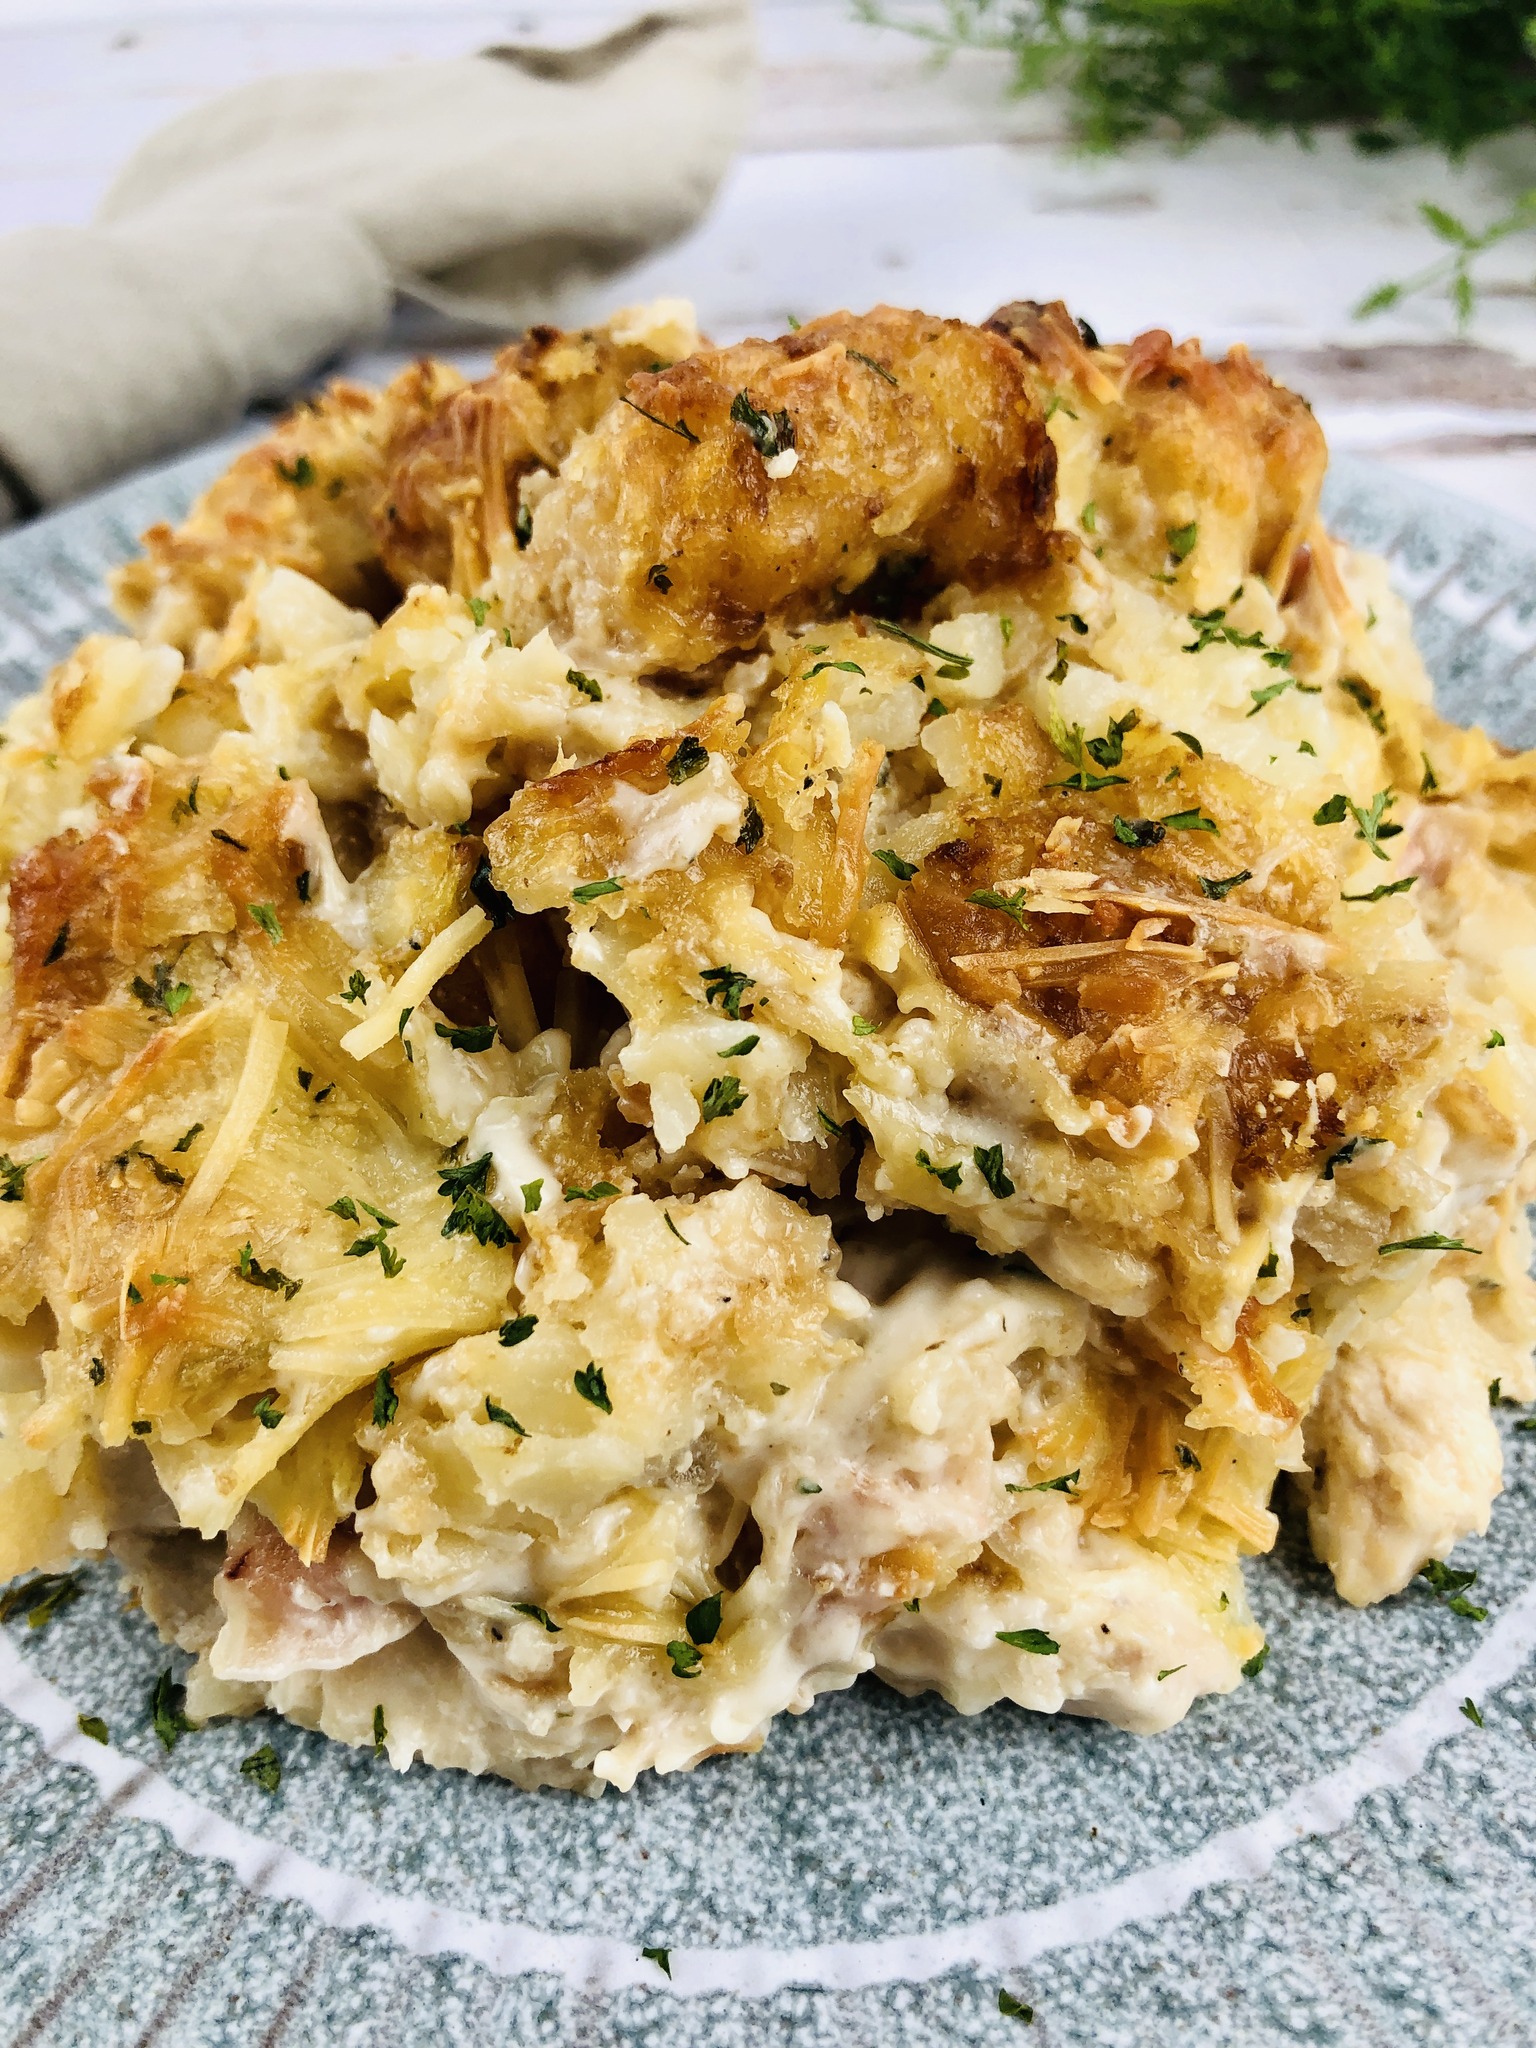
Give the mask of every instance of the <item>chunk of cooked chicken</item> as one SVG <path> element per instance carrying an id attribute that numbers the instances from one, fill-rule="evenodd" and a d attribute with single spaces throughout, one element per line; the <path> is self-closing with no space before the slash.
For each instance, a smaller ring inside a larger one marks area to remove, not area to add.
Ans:
<path id="1" fill-rule="evenodd" d="M 976 586 L 1018 573 L 1042 557 L 1051 514 L 1055 456 L 1021 356 L 1004 341 L 963 323 L 881 306 L 865 316 L 836 313 L 774 341 L 752 340 L 640 376 L 569 459 L 536 511 L 527 562 L 554 630 L 582 658 L 614 649 L 653 668 L 694 674 L 726 654 L 755 647 L 767 627 L 826 614 L 878 579 L 911 594 L 959 580 Z"/>

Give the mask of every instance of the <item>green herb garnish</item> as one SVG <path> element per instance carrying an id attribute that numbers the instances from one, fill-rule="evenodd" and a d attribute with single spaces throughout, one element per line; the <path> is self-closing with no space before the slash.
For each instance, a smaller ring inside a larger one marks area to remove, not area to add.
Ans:
<path id="1" fill-rule="evenodd" d="M 996 1639 L 1010 1647 L 1036 1655 L 1055 1655 L 1059 1653 L 1060 1644 L 1045 1631 L 1035 1628 L 996 1632 Z"/>
<path id="2" fill-rule="evenodd" d="M 281 1777 L 281 1762 L 272 1745 L 268 1742 L 242 1760 L 239 1767 L 241 1775 L 250 1779 L 268 1794 L 275 1794 L 279 1788 Z"/>
<path id="3" fill-rule="evenodd" d="M 275 1267 L 263 1266 L 252 1254 L 251 1242 L 247 1240 L 240 1250 L 238 1262 L 231 1270 L 240 1278 L 253 1286 L 269 1291 L 281 1293 L 285 1300 L 292 1300 L 301 1289 L 303 1281 L 290 1278 Z"/>
<path id="4" fill-rule="evenodd" d="M 515 1233 L 489 1201 L 486 1193 L 493 1155 L 488 1152 L 473 1161 L 438 1168 L 439 1180 L 438 1194 L 452 1205 L 439 1233 L 445 1238 L 471 1234 L 481 1246 L 503 1247 L 513 1242 Z"/>
<path id="5" fill-rule="evenodd" d="M 718 1001 L 725 1016 L 733 1021 L 742 1021 L 741 1001 L 746 989 L 756 985 L 753 977 L 725 965 L 701 970 L 700 978 L 705 987 L 706 1004 L 711 1007 Z"/>
<path id="6" fill-rule="evenodd" d="M 1007 1199 L 1015 1193 L 1015 1185 L 1005 1170 L 1003 1148 L 1000 1143 L 989 1147 L 976 1146 L 973 1150 L 973 1158 L 976 1166 L 991 1193 L 999 1199 Z"/>
<path id="7" fill-rule="evenodd" d="M 605 1414 L 612 1414 L 612 1407 L 603 1370 L 590 1360 L 586 1367 L 578 1370 L 573 1377 L 573 1383 L 579 1396 Z"/>
<path id="8" fill-rule="evenodd" d="M 717 1077 L 709 1082 L 701 1102 L 702 1119 L 706 1123 L 731 1116 L 740 1109 L 747 1097 L 737 1076 L 732 1074 Z"/>

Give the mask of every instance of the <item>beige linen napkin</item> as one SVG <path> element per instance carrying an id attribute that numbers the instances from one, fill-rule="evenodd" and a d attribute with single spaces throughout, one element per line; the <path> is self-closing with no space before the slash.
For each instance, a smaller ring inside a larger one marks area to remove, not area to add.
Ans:
<path id="1" fill-rule="evenodd" d="M 253 398 L 282 394 L 325 358 L 380 335 L 397 291 L 501 330 L 559 314 L 562 300 L 692 225 L 709 202 L 745 125 L 752 56 L 748 0 L 697 0 L 641 19 L 599 43 L 568 51 L 505 47 L 453 62 L 276 77 L 208 103 L 159 131 L 131 160 L 88 228 L 26 230 L 0 241 L 0 508 L 8 491 L 23 512 L 52 504 L 224 426 Z"/>

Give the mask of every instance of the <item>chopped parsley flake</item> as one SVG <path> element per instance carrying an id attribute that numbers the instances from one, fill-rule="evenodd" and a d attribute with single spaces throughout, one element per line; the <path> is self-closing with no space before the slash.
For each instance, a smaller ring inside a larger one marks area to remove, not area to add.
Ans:
<path id="1" fill-rule="evenodd" d="M 190 1284 L 190 1276 L 176 1276 L 157 1272 L 153 1272 L 150 1276 L 152 1284 L 156 1286 L 181 1286 Z"/>
<path id="2" fill-rule="evenodd" d="M 669 593 L 672 587 L 672 580 L 664 565 L 655 563 L 647 570 L 646 579 L 647 583 L 663 595 Z"/>
<path id="3" fill-rule="evenodd" d="M 919 1148 L 915 1155 L 916 1163 L 950 1192 L 957 1190 L 960 1184 L 963 1168 L 962 1161 L 941 1168 L 933 1164 L 926 1150 Z"/>
<path id="4" fill-rule="evenodd" d="M 741 1000 L 746 989 L 756 985 L 753 977 L 725 965 L 701 970 L 700 977 L 705 986 L 706 1004 L 712 1007 L 718 1000 L 725 1016 L 733 1021 L 742 1021 Z"/>
<path id="5" fill-rule="evenodd" d="M 272 1745 L 268 1742 L 242 1760 L 239 1767 L 241 1775 L 249 1778 L 268 1794 L 275 1794 L 279 1788 L 281 1777 L 281 1762 Z"/>
<path id="6" fill-rule="evenodd" d="M 1075 1492 L 1080 1478 L 1080 1467 L 1071 1472 L 1052 1479 L 1033 1483 L 1006 1483 L 1005 1490 L 1012 1493 L 1041 1492 L 1057 1491 L 1070 1496 Z"/>
<path id="7" fill-rule="evenodd" d="M 860 363 L 893 387 L 897 386 L 898 380 L 886 366 L 871 356 L 859 350 L 850 347 L 846 349 L 848 357 Z"/>
<path id="8" fill-rule="evenodd" d="M 974 659 L 971 655 L 947 649 L 919 637 L 891 621 L 876 619 L 871 622 L 875 631 L 885 637 L 897 640 L 926 654 L 941 664 L 939 674 L 950 679 L 960 679 L 968 675 Z"/>
<path id="9" fill-rule="evenodd" d="M 60 927 L 43 960 L 44 967 L 56 964 L 65 956 L 70 936 L 70 923 L 66 920 Z"/>
<path id="10" fill-rule="evenodd" d="M 1244 1662 L 1241 1667 L 1241 1676 L 1246 1679 L 1254 1679 L 1264 1668 L 1270 1655 L 1270 1646 L 1266 1641 L 1255 1654 Z"/>
<path id="11" fill-rule="evenodd" d="M 1325 1181 L 1332 1181 L 1337 1168 L 1351 1163 L 1363 1149 L 1386 1143 L 1383 1139 L 1361 1135 L 1356 1135 L 1348 1138 L 1330 1155 L 1323 1168 L 1322 1177 Z"/>
<path id="12" fill-rule="evenodd" d="M 30 1629 L 38 1629 L 46 1625 L 55 1615 L 82 1597 L 83 1585 L 77 1573 L 44 1573 L 22 1583 L 13 1585 L 0 1595 L 0 1622 L 25 1615 Z"/>
<path id="13" fill-rule="evenodd" d="M 1086 636 L 1089 631 L 1088 626 L 1081 616 L 1073 611 L 1063 614 L 1055 615 L 1057 622 L 1070 624 L 1075 633 L 1081 636 Z"/>
<path id="14" fill-rule="evenodd" d="M 168 1753 L 173 1750 L 182 1735 L 194 1731 L 194 1725 L 185 1714 L 185 1687 L 175 1681 L 172 1670 L 168 1668 L 162 1672 L 152 1688 L 150 1702 L 152 1725 L 161 1745 Z"/>
<path id="15" fill-rule="evenodd" d="M 663 1221 L 670 1234 L 680 1243 L 691 1249 L 690 1242 L 679 1229 L 670 1211 L 663 1211 Z"/>
<path id="16" fill-rule="evenodd" d="M 107 1745 L 111 1739 L 107 1723 L 100 1717 L 81 1713 L 77 1715 L 77 1726 L 81 1734 L 103 1745 Z"/>
<path id="17" fill-rule="evenodd" d="M 146 1149 L 141 1143 L 135 1142 L 123 1153 L 115 1156 L 110 1164 L 126 1171 L 133 1161 L 140 1161 L 149 1167 L 155 1178 L 162 1186 L 180 1187 L 185 1185 L 184 1177 L 179 1171 L 166 1165 Z"/>
<path id="18" fill-rule="evenodd" d="M 347 988 L 341 992 L 341 999 L 351 1003 L 363 1001 L 371 985 L 370 979 L 359 970 L 354 970 L 350 976 Z"/>
<path id="19" fill-rule="evenodd" d="M 511 1604 L 514 1611 L 536 1622 L 548 1633 L 560 1633 L 560 1625 L 555 1623 L 544 1608 L 533 1603 L 523 1602 L 515 1602 Z"/>
<path id="20" fill-rule="evenodd" d="M 600 684 L 592 677 L 574 668 L 567 668 L 566 681 L 594 703 L 603 701 L 603 692 Z"/>
<path id="21" fill-rule="evenodd" d="M 372 1726 L 373 1754 L 376 1760 L 384 1757 L 386 1753 L 387 1727 L 383 1704 L 376 1704 L 373 1709 Z"/>
<path id="22" fill-rule="evenodd" d="M 525 1214 L 535 1213 L 541 1208 L 543 1180 L 542 1177 L 521 1185 L 520 1189 Z"/>
<path id="23" fill-rule="evenodd" d="M 315 482 L 316 472 L 311 459 L 306 453 L 300 453 L 291 466 L 278 458 L 274 458 L 274 469 L 279 479 L 295 488 L 307 488 Z"/>
<path id="24" fill-rule="evenodd" d="M 474 1026 L 455 1026 L 436 1020 L 435 1027 L 436 1035 L 448 1041 L 455 1049 L 469 1053 L 482 1053 L 489 1049 L 496 1037 L 496 1026 L 492 1023 Z"/>
<path id="25" fill-rule="evenodd" d="M 966 899 L 968 903 L 1001 912 L 1010 918 L 1022 929 L 1024 925 L 1026 890 L 1022 887 L 1007 897 L 995 890 L 986 889 L 973 892 Z"/>
<path id="26" fill-rule="evenodd" d="M 1179 1466 L 1184 1469 L 1199 1471 L 1203 1469 L 1200 1460 L 1191 1447 L 1182 1441 L 1175 1444 L 1175 1452 Z"/>
<path id="27" fill-rule="evenodd" d="M 897 881 L 905 882 L 910 881 L 917 872 L 917 864 L 906 860 L 891 849 L 879 848 L 872 850 L 872 857 L 881 863 Z"/>
<path id="28" fill-rule="evenodd" d="M 1358 893 L 1341 892 L 1341 900 L 1348 902 L 1374 903 L 1392 895 L 1405 892 L 1413 886 L 1417 876 L 1410 875 L 1393 882 L 1378 885 L 1369 891 Z"/>
<path id="29" fill-rule="evenodd" d="M 1261 1279 L 1267 1279 L 1276 1277 L 1278 1268 L 1278 1256 L 1275 1250 L 1271 1247 L 1265 1259 L 1257 1270 L 1256 1278 Z"/>
<path id="30" fill-rule="evenodd" d="M 737 848 L 746 853 L 754 852 L 764 836 L 764 821 L 754 799 L 749 798 L 741 829 L 736 842 Z"/>
<path id="31" fill-rule="evenodd" d="M 734 1115 L 748 1098 L 737 1076 L 731 1074 L 712 1078 L 705 1091 L 701 1104 L 702 1119 L 706 1123 Z"/>
<path id="32" fill-rule="evenodd" d="M 753 1032 L 733 1045 L 717 1053 L 718 1058 L 726 1058 L 743 1057 L 748 1055 L 760 1044 L 760 1035 Z"/>
<path id="33" fill-rule="evenodd" d="M 771 413 L 756 407 L 744 388 L 733 399 L 729 414 L 731 421 L 745 428 L 760 456 L 767 462 L 795 445 L 794 425 L 786 409 Z"/>
<path id="34" fill-rule="evenodd" d="M 1342 823 L 1350 807 L 1350 801 L 1346 795 L 1341 792 L 1337 792 L 1318 808 L 1313 817 L 1313 823 L 1318 826 L 1329 826 Z"/>
<path id="35" fill-rule="evenodd" d="M 522 1438 L 529 1434 L 510 1412 L 496 1403 L 490 1395 L 485 1395 L 485 1413 L 488 1421 L 510 1429 L 515 1435 Z"/>
<path id="36" fill-rule="evenodd" d="M 142 1305 L 143 1296 L 136 1284 L 130 1281 L 125 1290 L 127 1302 L 134 1306 Z M 139 1429 L 137 1423 L 134 1428 Z M 148 1425 L 143 1426 L 146 1430 Z"/>
<path id="37" fill-rule="evenodd" d="M 524 1313 L 508 1319 L 501 1324 L 497 1339 L 503 1347 L 512 1348 L 526 1341 L 532 1334 L 538 1323 L 538 1315 L 531 1313 Z"/>
<path id="38" fill-rule="evenodd" d="M 700 1674 L 703 1660 L 699 1649 L 687 1640 L 675 1640 L 666 1644 L 666 1653 L 670 1661 L 673 1674 L 682 1679 L 694 1678 Z"/>
<path id="39" fill-rule="evenodd" d="M 1484 1727 L 1484 1720 L 1480 1710 L 1472 1698 L 1469 1696 L 1464 1698 L 1459 1710 L 1472 1724 L 1480 1729 Z"/>
<path id="40" fill-rule="evenodd" d="M 1252 879 L 1251 871 L 1243 870 L 1229 877 L 1218 879 L 1201 876 L 1200 881 L 1201 891 L 1209 900 L 1224 900 L 1235 887 Z"/>
<path id="41" fill-rule="evenodd" d="M 285 1300 L 292 1300 L 303 1286 L 302 1280 L 291 1279 L 274 1266 L 263 1266 L 252 1254 L 251 1242 L 247 1240 L 240 1250 L 238 1262 L 231 1270 L 251 1285 L 269 1291 L 282 1293 Z"/>
<path id="42" fill-rule="evenodd" d="M 1006 1199 L 1015 1193 L 1015 1185 L 1005 1170 L 1003 1148 L 1000 1143 L 989 1147 L 976 1146 L 973 1151 L 973 1159 L 989 1190 L 997 1199 Z"/>
<path id="43" fill-rule="evenodd" d="M 0 1153 L 0 1202 L 18 1202 L 23 1200 L 25 1191 L 25 1176 L 38 1161 L 15 1162 L 8 1153 Z"/>
<path id="44" fill-rule="evenodd" d="M 306 868 L 298 874 L 295 882 L 296 894 L 299 901 L 306 904 L 310 901 L 311 887 L 311 872 Z"/>
<path id="45" fill-rule="evenodd" d="M 1192 521 L 1185 525 L 1166 529 L 1165 536 L 1169 554 L 1178 562 L 1183 562 L 1194 550 L 1198 543 L 1199 531 L 1198 521 Z"/>
<path id="46" fill-rule="evenodd" d="M 1432 1232 L 1413 1238 L 1380 1245 L 1377 1250 L 1379 1255 L 1418 1250 L 1470 1252 L 1474 1255 L 1482 1255 L 1478 1248 L 1470 1247 L 1459 1239 L 1450 1237 L 1438 1232 Z"/>
<path id="47" fill-rule="evenodd" d="M 1118 842 L 1131 847 L 1144 848 L 1160 843 L 1166 836 L 1165 824 L 1156 820 L 1140 819 L 1128 820 L 1117 814 L 1113 820 L 1113 835 Z"/>
<path id="48" fill-rule="evenodd" d="M 1200 831 L 1218 834 L 1220 829 L 1217 822 L 1204 814 L 1198 805 L 1176 813 L 1164 815 L 1161 822 L 1167 829 L 1181 831 Z"/>
<path id="49" fill-rule="evenodd" d="M 708 750 L 694 734 L 685 734 L 667 765 L 668 781 L 674 785 L 679 785 L 701 772 L 707 767 L 709 758 Z"/>
<path id="50" fill-rule="evenodd" d="M 1426 753 L 1421 753 L 1421 760 L 1423 768 L 1420 790 L 1421 795 L 1429 795 L 1439 790 L 1439 781 Z"/>
<path id="51" fill-rule="evenodd" d="M 996 1632 L 996 1639 L 1008 1646 L 1036 1655 L 1055 1655 L 1059 1653 L 1059 1643 L 1045 1631 L 1035 1628 Z"/>
<path id="52" fill-rule="evenodd" d="M 805 1496 L 819 1495 L 823 1489 L 819 1483 L 811 1479 L 803 1477 L 796 1482 L 796 1490 Z"/>
<path id="53" fill-rule="evenodd" d="M 246 905 L 249 913 L 255 923 L 265 932 L 272 944 L 276 945 L 282 942 L 283 932 L 275 907 L 270 904 L 252 904 Z"/>
<path id="54" fill-rule="evenodd" d="M 242 852 L 250 851 L 248 846 L 220 827 L 212 827 L 211 832 L 211 838 Z"/>
<path id="55" fill-rule="evenodd" d="M 1358 676 L 1346 676 L 1339 679 L 1340 686 L 1364 714 L 1378 734 L 1386 734 L 1386 720 L 1374 694 L 1368 685 Z"/>
<path id="56" fill-rule="evenodd" d="M 699 445 L 699 437 L 690 430 L 684 420 L 669 421 L 649 411 L 628 397 L 621 395 L 621 401 L 647 420 L 695 445 Z"/>
<path id="57" fill-rule="evenodd" d="M 171 812 L 172 823 L 179 822 L 183 817 L 198 814 L 198 793 L 200 777 L 194 777 L 185 796 L 176 799 Z"/>
<path id="58" fill-rule="evenodd" d="M 590 1360 L 587 1366 L 577 1371 L 573 1376 L 573 1384 L 580 1397 L 604 1413 L 611 1415 L 613 1411 L 603 1370 Z"/>
<path id="59" fill-rule="evenodd" d="M 644 1947 L 641 1951 L 643 1958 L 656 1964 L 670 1980 L 672 1974 L 670 1962 L 670 1949 L 663 1947 Z M 792 325 L 800 324 L 793 321 Z"/>
<path id="60" fill-rule="evenodd" d="M 1367 842 L 1376 857 L 1384 861 L 1389 857 L 1378 843 L 1381 839 L 1400 835 L 1403 827 L 1384 821 L 1386 811 L 1395 801 L 1395 794 L 1389 787 L 1375 793 L 1367 810 L 1349 800 L 1347 806 L 1357 825 L 1356 837 Z"/>
<path id="61" fill-rule="evenodd" d="M 1032 2023 L 1035 2015 L 1032 2007 L 1004 1988 L 998 1991 L 998 2011 L 1004 2016 L 1017 2018 L 1026 2024 Z"/>
<path id="62" fill-rule="evenodd" d="M 467 598 L 467 607 L 472 617 L 475 627 L 479 629 L 484 627 L 489 607 L 486 601 L 478 596 Z"/>
<path id="63" fill-rule="evenodd" d="M 134 976 L 130 983 L 131 992 L 149 1009 L 160 1008 L 173 1020 L 192 998 L 193 991 L 189 983 L 173 982 L 171 972 L 163 962 L 156 962 L 153 971 L 153 982 L 147 982 L 140 976 Z"/>
<path id="64" fill-rule="evenodd" d="M 1505 1046 L 1507 1042 L 1502 1032 L 1495 1027 L 1484 1044 L 1484 1049 L 1492 1050 Z"/>
<path id="65" fill-rule="evenodd" d="M 1092 534 L 1097 534 L 1098 509 L 1095 501 L 1090 501 L 1082 507 L 1080 515 L 1080 522 L 1086 532 Z"/>
<path id="66" fill-rule="evenodd" d="M 1095 774 L 1085 763 L 1091 759 L 1101 769 L 1113 769 L 1122 765 L 1124 737 L 1139 725 L 1139 714 L 1133 709 L 1122 718 L 1111 719 L 1106 734 L 1099 738 L 1085 739 L 1081 725 L 1066 726 L 1057 707 L 1053 703 L 1049 719 L 1049 735 L 1058 752 L 1074 767 L 1075 774 L 1046 787 L 1074 788 L 1089 792 L 1126 783 L 1125 776 Z M 1057 663 L 1064 675 L 1064 663 Z M 1060 680 L 1053 671 L 1053 680 Z"/>
<path id="67" fill-rule="evenodd" d="M 394 1388 L 391 1369 L 386 1367 L 380 1369 L 375 1379 L 372 1404 L 372 1421 L 376 1428 L 387 1428 L 394 1420 L 399 1407 L 399 1398 Z"/>
<path id="68" fill-rule="evenodd" d="M 1175 729 L 1172 736 L 1178 739 L 1198 758 L 1204 759 L 1204 752 L 1203 745 L 1198 738 L 1186 732 Z"/>
<path id="69" fill-rule="evenodd" d="M 263 1395 L 256 1405 L 253 1412 L 256 1419 L 264 1429 L 272 1430 L 278 1427 L 283 1418 L 282 1411 L 274 1405 L 279 1396 L 273 1391 Z"/>
<path id="70" fill-rule="evenodd" d="M 689 1640 L 699 1646 L 706 1646 L 716 1641 L 722 1622 L 722 1595 L 717 1592 L 698 1602 L 686 1615 L 685 1626 Z"/>
<path id="71" fill-rule="evenodd" d="M 803 680 L 809 680 L 827 670 L 836 670 L 863 676 L 866 672 L 860 665 L 850 660 L 817 661 L 805 674 Z"/>
<path id="72" fill-rule="evenodd" d="M 455 1165 L 439 1167 L 438 1194 L 452 1205 L 439 1233 L 445 1238 L 472 1234 L 481 1246 L 503 1247 L 514 1241 L 514 1232 L 487 1198 L 486 1191 L 493 1155 L 487 1152 L 475 1160 Z"/>
<path id="73" fill-rule="evenodd" d="M 615 1185 L 606 1181 L 600 1181 L 585 1189 L 573 1186 L 567 1186 L 564 1191 L 565 1202 L 580 1200 L 585 1201 L 594 1201 L 616 1196 L 620 1193 Z"/>
<path id="74" fill-rule="evenodd" d="M 866 1019 L 860 1015 L 854 1014 L 851 1021 L 851 1027 L 855 1037 L 865 1037 L 876 1034 L 880 1028 L 878 1024 Z"/>
<path id="75" fill-rule="evenodd" d="M 585 905 L 605 896 L 620 893 L 622 888 L 622 882 L 616 878 L 611 877 L 584 883 L 573 888 L 571 893 L 573 901 Z"/>

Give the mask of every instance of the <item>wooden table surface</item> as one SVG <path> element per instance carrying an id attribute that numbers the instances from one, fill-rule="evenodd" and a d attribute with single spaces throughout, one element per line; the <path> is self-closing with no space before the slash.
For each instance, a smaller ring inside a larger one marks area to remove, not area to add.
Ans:
<path id="1" fill-rule="evenodd" d="M 1108 339 L 1159 324 L 1219 348 L 1244 339 L 1313 400 L 1335 446 L 1365 450 L 1536 527 L 1536 235 L 1499 253 L 1469 337 L 1458 339 L 1444 303 L 1418 301 L 1362 326 L 1350 309 L 1373 284 L 1414 271 L 1437 251 L 1416 210 L 1429 197 L 1482 224 L 1536 177 L 1536 144 L 1528 137 L 1485 150 L 1455 170 L 1427 150 L 1363 160 L 1337 135 L 1303 145 L 1231 132 L 1187 153 L 1150 144 L 1108 159 L 1075 153 L 1057 102 L 1010 98 L 1005 59 L 974 54 L 935 70 L 911 39 L 857 24 L 844 0 L 759 0 L 760 83 L 752 129 L 712 212 L 691 235 L 605 288 L 590 310 L 663 290 L 692 296 L 707 327 L 722 338 L 781 327 L 784 316 L 884 298 L 975 317 L 1011 296 L 1063 297 Z M 638 0 L 532 0 L 508 7 L 407 0 L 147 0 L 0 0 L 0 70 L 7 106 L 0 132 L 0 228 L 83 221 L 138 141 L 191 103 L 276 71 L 453 56 L 505 40 L 579 42 L 637 12 Z M 406 322 L 385 350 L 348 368 L 383 372 L 414 339 Z"/>

